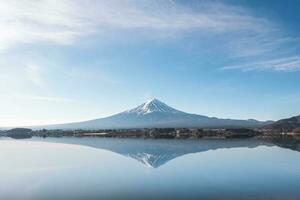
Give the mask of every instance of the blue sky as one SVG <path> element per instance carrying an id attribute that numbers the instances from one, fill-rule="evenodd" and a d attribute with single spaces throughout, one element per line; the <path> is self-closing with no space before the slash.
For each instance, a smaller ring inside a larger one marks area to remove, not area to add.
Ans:
<path id="1" fill-rule="evenodd" d="M 300 6 L 299 1 L 259 0 L 222 1 L 144 0 L 113 0 L 109 1 L 75 0 L 46 0 L 36 1 L 0 0 L 0 10 L 3 16 L 0 20 L 0 92 L 1 96 L 0 113 L 0 126 L 15 126 L 60 123 L 84 120 L 108 116 L 136 106 L 148 99 L 155 97 L 176 108 L 188 112 L 224 118 L 275 120 L 300 114 L 300 34 L 300 17 L 298 13 Z"/>

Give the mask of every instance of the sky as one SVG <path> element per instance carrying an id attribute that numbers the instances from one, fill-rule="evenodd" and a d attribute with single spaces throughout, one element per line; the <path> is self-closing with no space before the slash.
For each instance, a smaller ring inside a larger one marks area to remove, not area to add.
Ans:
<path id="1" fill-rule="evenodd" d="M 293 0 L 222 0 L 203 1 L 199 0 L 85 0 L 0 0 L 0 127 L 50 124 L 72 122 L 104 117 L 132 108 L 151 98 L 156 98 L 177 109 L 187 112 L 222 118 L 270 120 L 275 120 L 300 114 L 300 2 Z"/>

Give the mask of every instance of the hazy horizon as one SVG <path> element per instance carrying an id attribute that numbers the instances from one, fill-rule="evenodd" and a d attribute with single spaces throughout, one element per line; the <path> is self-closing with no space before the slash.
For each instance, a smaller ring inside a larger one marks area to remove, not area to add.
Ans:
<path id="1" fill-rule="evenodd" d="M 299 15 L 300 1 L 275 1 L 243 0 L 205 1 L 199 0 L 189 1 L 175 0 L 171 1 L 155 0 L 151 1 L 129 0 L 94 1 L 72 0 L 48 0 L 36 1 L 0 0 L 0 10 L 2 14 L 0 21 L 0 92 L 1 96 L 0 113 L 0 127 L 26 126 L 68 123 L 106 117 L 136 107 L 150 98 L 156 98 L 181 111 L 221 118 L 269 120 L 277 120 L 294 116 L 300 114 L 300 43 L 299 39 L 300 21 Z"/>

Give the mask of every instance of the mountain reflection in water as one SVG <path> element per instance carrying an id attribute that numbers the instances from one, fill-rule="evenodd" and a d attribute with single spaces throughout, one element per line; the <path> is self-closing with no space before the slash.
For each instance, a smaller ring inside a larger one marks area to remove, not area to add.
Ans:
<path id="1" fill-rule="evenodd" d="M 187 154 L 227 148 L 239 148 L 243 147 L 250 148 L 254 148 L 260 146 L 274 146 L 275 144 L 268 142 L 260 140 L 250 139 L 245 139 L 239 140 L 235 139 L 231 140 L 230 139 L 222 140 L 213 139 L 193 140 L 178 140 L 174 139 L 170 140 L 166 139 L 161 139 L 157 140 L 153 139 L 110 138 L 85 138 L 65 137 L 63 138 L 48 138 L 44 139 L 38 138 L 33 138 L 32 140 L 44 141 L 51 142 L 81 145 L 101 149 L 108 150 L 122 155 L 128 157 L 132 158 L 140 162 L 149 167 L 157 168 L 176 158 Z M 277 146 L 279 143 L 277 140 Z M 289 147 L 287 144 L 285 147 Z"/>
<path id="2" fill-rule="evenodd" d="M 2 160 L 0 167 L 0 199 L 9 200 L 29 199 L 34 200 L 80 200 L 85 199 L 92 200 L 96 199 L 115 200 L 165 199 L 180 200 L 187 199 L 196 200 L 201 199 L 218 200 L 229 199 L 233 200 L 248 199 L 281 199 L 298 200 L 300 196 L 300 173 L 299 169 L 300 161 L 300 153 L 292 149 L 299 149 L 294 141 L 280 141 L 269 142 L 255 139 L 229 140 L 204 139 L 198 140 L 178 140 L 114 138 L 94 138 L 90 137 L 78 138 L 73 137 L 53 138 L 36 138 L 17 140 L 6 138 L 0 138 L 0 156 Z"/>

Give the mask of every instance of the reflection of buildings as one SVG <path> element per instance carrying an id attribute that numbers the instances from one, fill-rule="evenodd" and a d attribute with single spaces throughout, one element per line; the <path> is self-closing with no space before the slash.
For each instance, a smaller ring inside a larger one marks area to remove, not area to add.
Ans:
<path id="1" fill-rule="evenodd" d="M 235 148 L 240 147 L 253 148 L 261 145 L 270 146 L 273 144 L 259 140 L 228 140 L 230 139 L 222 140 L 174 140 L 176 139 L 168 140 L 138 139 L 134 139 L 124 138 L 120 139 L 116 138 L 93 138 L 89 137 L 83 138 L 65 137 L 67 138 L 49 138 L 45 139 L 46 141 L 51 142 L 74 144 L 82 145 L 107 150 L 129 157 L 133 158 L 146 165 L 150 167 L 157 168 L 161 166 L 171 160 L 183 155 L 191 153 L 204 152 L 204 151 L 213 150 L 224 148 Z M 39 138 L 35 138 L 32 140 L 44 140 L 40 138 Z"/>

